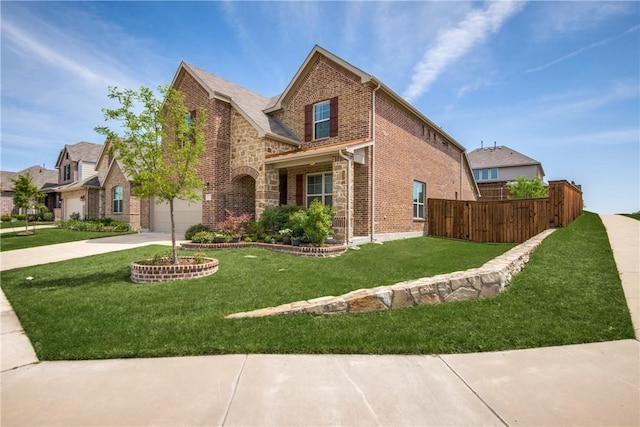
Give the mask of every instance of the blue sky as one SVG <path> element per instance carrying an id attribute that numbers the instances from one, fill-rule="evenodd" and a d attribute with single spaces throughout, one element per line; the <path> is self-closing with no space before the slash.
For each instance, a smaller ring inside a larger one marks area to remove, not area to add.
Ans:
<path id="1" fill-rule="evenodd" d="M 601 213 L 640 211 L 640 2 L 459 2 L 1 2 L 1 169 L 15 172 L 38 163 L 53 169 L 61 147 L 81 141 L 104 142 L 92 129 L 103 122 L 101 107 L 110 106 L 106 87 L 154 87 L 171 81 L 182 59 L 268 97 L 282 92 L 316 43 L 380 80 L 409 101 L 470 151 L 484 145 L 506 145 L 542 162 L 547 180 L 566 179 L 582 185 L 587 209 Z"/>

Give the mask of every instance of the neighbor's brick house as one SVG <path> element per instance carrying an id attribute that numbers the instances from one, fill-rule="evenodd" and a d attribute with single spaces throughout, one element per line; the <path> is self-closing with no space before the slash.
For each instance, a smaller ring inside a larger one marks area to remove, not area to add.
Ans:
<path id="1" fill-rule="evenodd" d="M 86 142 L 81 142 L 74 144 L 67 144 L 60 152 L 56 165 L 58 170 L 57 185 L 45 188 L 48 206 L 55 214 L 57 219 L 69 219 L 74 213 L 78 213 L 82 219 L 112 218 L 129 224 L 135 229 L 149 229 L 150 217 L 149 199 L 141 200 L 132 194 L 133 181 L 124 172 L 121 164 L 115 157 L 109 143 L 105 144 L 98 144 Z"/>
<path id="2" fill-rule="evenodd" d="M 401 97 L 377 79 L 316 45 L 282 94 L 272 98 L 266 98 L 187 63 L 181 63 L 172 83 L 173 87 L 184 93 L 186 106 L 194 114 L 207 110 L 206 151 L 201 160 L 200 173 L 205 185 L 202 202 L 190 205 L 183 203 L 176 207 L 177 229 L 181 231 L 199 221 L 214 227 L 225 218 L 227 209 L 236 214 L 249 213 L 259 217 L 266 207 L 284 204 L 307 206 L 315 197 L 335 208 L 334 230 L 337 238 L 366 237 L 371 240 L 385 233 L 426 234 L 426 201 L 427 197 L 472 200 L 477 198 L 477 189 L 464 147 Z M 162 221 L 167 206 L 152 204 L 151 229 L 164 231 L 168 224 Z"/>
<path id="3" fill-rule="evenodd" d="M 57 183 L 58 172 L 54 170 L 49 170 L 42 166 L 35 165 L 17 172 L 0 171 L 0 215 L 24 214 L 27 212 L 20 212 L 14 205 L 13 198 L 15 194 L 13 180 L 24 174 L 29 173 L 33 184 L 41 191 Z M 44 204 L 47 204 L 48 200 L 45 194 Z"/>
<path id="4" fill-rule="evenodd" d="M 110 143 L 106 142 L 101 151 L 96 164 L 97 177 L 100 184 L 100 192 L 99 201 L 97 206 L 99 218 L 111 218 L 129 224 L 136 230 L 150 229 L 150 199 L 142 199 L 132 194 L 133 180 L 126 172 L 112 149 Z"/>
<path id="5" fill-rule="evenodd" d="M 55 166 L 58 171 L 57 185 L 48 187 L 44 191 L 47 196 L 47 207 L 54 212 L 56 219 L 68 219 L 75 213 L 79 214 L 81 218 L 98 218 L 97 208 L 100 188 L 95 169 L 96 162 L 103 145 L 83 141 L 75 144 L 67 144 L 61 149 Z"/>

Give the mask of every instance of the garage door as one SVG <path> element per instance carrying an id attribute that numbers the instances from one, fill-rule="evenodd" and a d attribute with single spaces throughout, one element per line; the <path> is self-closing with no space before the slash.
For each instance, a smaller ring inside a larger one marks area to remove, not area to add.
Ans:
<path id="1" fill-rule="evenodd" d="M 184 237 L 185 231 L 192 225 L 197 224 L 202 222 L 202 201 L 198 201 L 193 203 L 189 203 L 183 200 L 176 199 L 174 202 L 174 216 L 175 222 L 176 238 L 180 239 Z M 168 203 L 163 203 L 159 204 L 153 203 L 151 209 L 152 230 L 158 232 L 163 232 L 170 233 L 171 229 L 169 207 Z"/>
<path id="2" fill-rule="evenodd" d="M 63 199 L 64 207 L 64 219 L 70 219 L 72 213 L 79 213 L 81 219 L 84 219 L 84 203 L 79 197 L 67 198 L 66 197 Z"/>

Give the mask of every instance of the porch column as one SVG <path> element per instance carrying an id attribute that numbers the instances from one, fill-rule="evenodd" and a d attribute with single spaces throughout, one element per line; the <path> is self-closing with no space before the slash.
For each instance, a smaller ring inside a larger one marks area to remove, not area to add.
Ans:
<path id="1" fill-rule="evenodd" d="M 256 180 L 255 213 L 257 220 L 267 207 L 278 206 L 279 202 L 279 174 L 277 169 L 272 165 L 263 164 L 264 169 L 260 174 Z"/>
<path id="2" fill-rule="evenodd" d="M 333 207 L 336 212 L 333 223 L 334 237 L 338 240 L 346 242 L 350 241 L 353 236 L 353 213 L 354 199 L 353 190 L 354 186 L 353 167 L 351 160 L 347 160 L 339 156 L 335 156 L 333 160 Z M 349 220 L 349 227 L 347 227 L 347 220 Z"/>

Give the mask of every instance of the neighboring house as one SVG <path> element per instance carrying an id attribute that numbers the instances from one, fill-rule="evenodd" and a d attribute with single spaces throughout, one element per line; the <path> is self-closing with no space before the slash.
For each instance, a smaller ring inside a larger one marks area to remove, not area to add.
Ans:
<path id="1" fill-rule="evenodd" d="M 133 181 L 130 176 L 125 173 L 122 165 L 108 142 L 103 146 L 97 161 L 96 169 L 98 174 L 97 178 L 100 184 L 100 192 L 98 214 L 99 218 L 112 218 L 130 224 L 135 230 L 150 229 L 150 214 L 149 199 L 140 199 L 132 194 Z"/>
<path id="2" fill-rule="evenodd" d="M 482 147 L 472 151 L 468 154 L 474 176 L 481 194 L 482 200 L 501 200 L 508 199 L 510 195 L 509 187 L 508 183 L 516 180 L 517 177 L 522 176 L 528 178 L 532 178 L 536 177 L 543 180 L 544 176 L 544 171 L 542 165 L 539 161 L 533 159 L 506 146 Z"/>
<path id="3" fill-rule="evenodd" d="M 80 142 L 72 145 L 67 145 L 61 150 L 56 163 L 56 169 L 58 169 L 58 185 L 44 190 L 48 195 L 48 207 L 53 210 L 57 219 L 69 219 L 73 213 L 79 214 L 81 218 L 99 218 L 99 210 L 100 184 L 96 170 L 97 161 L 104 145 L 86 142 Z"/>
<path id="4" fill-rule="evenodd" d="M 41 166 L 35 165 L 18 172 L 0 171 L 0 184 L 1 188 L 0 199 L 0 215 L 8 215 L 22 213 L 26 212 L 20 212 L 14 207 L 13 198 L 14 194 L 13 187 L 13 181 L 20 175 L 30 173 L 33 184 L 42 191 L 48 187 L 57 183 L 58 172 L 55 170 L 49 170 Z M 46 195 L 44 203 L 46 205 L 48 201 Z"/>
<path id="5" fill-rule="evenodd" d="M 281 95 L 268 98 L 213 75 L 193 65 L 181 63 L 171 85 L 184 93 L 187 107 L 193 116 L 206 109 L 208 121 L 205 128 L 206 150 L 198 169 L 205 184 L 202 203 L 176 203 L 177 232 L 182 232 L 191 225 L 201 222 L 213 227 L 226 217 L 226 209 L 235 214 L 251 213 L 258 219 L 266 207 L 282 204 L 306 206 L 315 198 L 335 208 L 334 229 L 335 237 L 340 240 L 362 237 L 372 240 L 387 233 L 427 234 L 427 198 L 476 200 L 478 190 L 463 146 L 382 82 L 316 45 Z M 151 230 L 168 231 L 167 204 L 153 204 L 151 210 Z"/>

